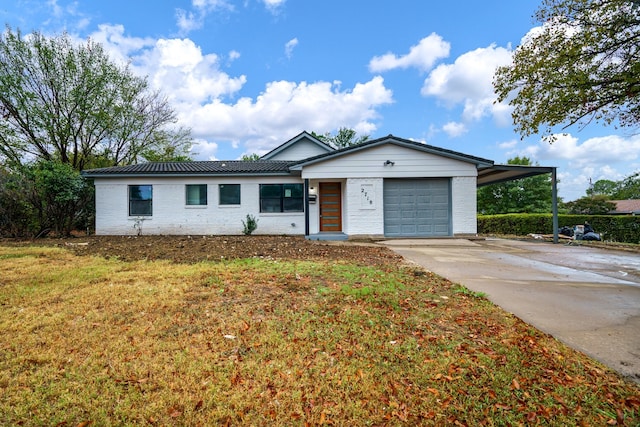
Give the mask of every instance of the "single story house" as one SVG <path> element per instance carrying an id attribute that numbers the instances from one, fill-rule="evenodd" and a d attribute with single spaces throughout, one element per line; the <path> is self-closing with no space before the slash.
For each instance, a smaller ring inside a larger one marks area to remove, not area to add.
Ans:
<path id="1" fill-rule="evenodd" d="M 518 177 L 551 172 L 552 168 L 533 168 L 495 165 L 489 160 L 389 135 L 342 149 L 334 149 L 305 131 L 255 161 L 204 161 L 143 163 L 134 165 L 86 170 L 82 175 L 94 181 L 96 204 L 95 233 L 101 235 L 158 234 L 173 235 L 226 235 L 243 234 L 243 221 L 250 214 L 258 220 L 257 234 L 303 235 L 311 239 L 329 239 L 403 237 L 447 237 L 475 235 L 477 231 L 476 204 L 476 186 Z"/>

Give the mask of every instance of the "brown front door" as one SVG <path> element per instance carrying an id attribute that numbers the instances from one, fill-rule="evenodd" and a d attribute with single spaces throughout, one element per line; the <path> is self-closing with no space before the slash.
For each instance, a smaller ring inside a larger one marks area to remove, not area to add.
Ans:
<path id="1" fill-rule="evenodd" d="M 330 182 L 328 183 L 320 183 L 319 188 L 320 225 L 320 232 L 342 232 L 342 219 L 341 196 L 341 182 Z"/>

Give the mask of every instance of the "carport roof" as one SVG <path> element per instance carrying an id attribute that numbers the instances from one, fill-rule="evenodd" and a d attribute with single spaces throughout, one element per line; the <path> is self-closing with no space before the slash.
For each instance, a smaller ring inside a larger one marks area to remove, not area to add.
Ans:
<path id="1" fill-rule="evenodd" d="M 510 181 L 544 174 L 551 173 L 554 171 L 555 167 L 532 166 L 520 165 L 494 165 L 492 166 L 478 169 L 477 187 L 481 187 L 487 185 Z"/>

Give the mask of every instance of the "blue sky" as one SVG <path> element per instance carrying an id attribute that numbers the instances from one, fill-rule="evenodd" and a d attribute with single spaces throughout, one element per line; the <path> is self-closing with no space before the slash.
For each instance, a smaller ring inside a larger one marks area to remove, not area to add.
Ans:
<path id="1" fill-rule="evenodd" d="M 80 41 L 89 37 L 104 44 L 115 61 L 129 62 L 135 72 L 148 76 L 152 85 L 169 97 L 182 125 L 192 128 L 197 159 L 238 159 L 242 154 L 265 153 L 304 130 L 324 133 L 347 127 L 374 138 L 391 134 L 503 163 L 516 156 L 526 156 L 543 166 L 558 166 L 559 194 L 566 202 L 584 196 L 590 180 L 619 180 L 640 170 L 640 135 L 601 126 L 571 127 L 551 145 L 533 136 L 522 141 L 513 131 L 509 106 L 496 104 L 491 82 L 494 67 L 509 63 L 512 51 L 535 25 L 532 16 L 540 1 L 525 0 L 511 1 L 498 0 L 455 2 L 434 2 L 419 0 L 340 1 L 336 0 L 108 0 L 14 0 L 0 5 L 0 20 L 25 34 L 35 30 L 54 35 L 66 31 Z"/>

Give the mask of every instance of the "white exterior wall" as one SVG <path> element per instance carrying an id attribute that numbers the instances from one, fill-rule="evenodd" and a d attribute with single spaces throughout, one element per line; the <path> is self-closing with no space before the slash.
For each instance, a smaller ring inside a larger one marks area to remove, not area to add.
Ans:
<path id="1" fill-rule="evenodd" d="M 454 235 L 461 234 L 477 234 L 477 191 L 476 178 L 466 177 L 454 177 L 451 182 L 452 224 L 452 230 Z"/>
<path id="2" fill-rule="evenodd" d="M 476 191 L 477 169 L 474 164 L 390 144 L 361 151 L 305 167 L 302 171 L 302 178 L 309 178 L 315 187 L 320 181 L 331 181 L 347 177 L 343 184 L 343 232 L 350 236 L 384 236 L 383 178 L 451 178 L 452 234 L 475 234 L 477 230 L 476 207 Z M 310 233 L 318 233 L 317 210 L 310 209 L 310 224 L 316 224 L 310 227 Z M 364 200 L 363 189 L 374 191 L 369 200 Z M 394 161 L 394 165 L 384 165 L 387 160 Z"/>
<path id="3" fill-rule="evenodd" d="M 145 218 L 142 222 L 142 234 L 154 234 L 235 235 L 242 234 L 243 228 L 242 220 L 246 219 L 246 214 L 253 214 L 258 220 L 258 227 L 253 234 L 304 234 L 305 228 L 304 212 L 288 213 L 259 213 L 259 184 L 292 183 L 304 183 L 298 178 L 291 177 L 237 178 L 166 178 L 95 179 L 96 197 L 96 235 L 134 235 L 138 233 L 134 226 L 137 218 Z M 152 217 L 129 217 L 128 212 L 128 185 L 153 185 Z M 185 184 L 208 184 L 208 204 L 204 206 L 186 206 Z M 241 184 L 241 205 L 219 205 L 219 184 Z"/>
<path id="4" fill-rule="evenodd" d="M 383 182 L 383 178 L 351 178 L 347 180 L 343 208 L 346 212 L 343 218 L 345 234 L 352 236 L 380 236 L 384 234 L 384 229 Z"/>
<path id="5" fill-rule="evenodd" d="M 309 204 L 309 230 L 310 234 L 315 234 L 319 232 L 319 226 L 320 228 L 319 219 L 319 197 L 316 197 L 316 201 Z M 316 196 L 320 195 L 319 194 L 319 185 L 318 181 L 309 180 L 309 184 L 310 192 L 315 192 Z"/>
<path id="6" fill-rule="evenodd" d="M 254 234 L 305 234 L 305 213 L 259 213 L 259 184 L 280 183 L 303 183 L 306 178 L 317 191 L 320 182 L 342 182 L 342 231 L 349 236 L 382 236 L 384 232 L 383 178 L 451 178 L 452 234 L 475 234 L 477 230 L 476 209 L 476 188 L 477 170 L 474 164 L 391 144 L 369 148 L 304 167 L 301 177 L 187 177 L 121 178 L 95 179 L 96 195 L 96 234 L 134 235 L 138 232 L 134 227 L 137 218 L 128 216 L 128 185 L 153 185 L 153 215 L 142 222 L 142 234 L 163 234 L 224 235 L 241 234 L 243 229 L 242 221 L 250 213 L 258 219 L 258 227 Z M 185 184 L 208 184 L 208 206 L 185 206 Z M 241 184 L 241 205 L 218 205 L 219 184 Z M 320 147 L 309 141 L 300 141 L 284 151 L 289 159 L 294 154 L 304 157 L 315 155 Z M 309 205 L 309 233 L 319 233 L 319 203 Z M 394 165 L 384 165 L 387 160 L 393 161 Z"/>

